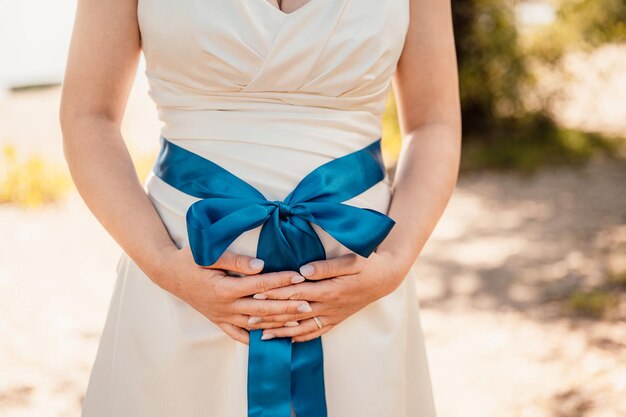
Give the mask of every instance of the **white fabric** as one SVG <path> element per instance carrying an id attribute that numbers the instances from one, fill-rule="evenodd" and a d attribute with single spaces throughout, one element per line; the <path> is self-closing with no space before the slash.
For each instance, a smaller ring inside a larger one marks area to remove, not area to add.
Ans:
<path id="1" fill-rule="evenodd" d="M 403 47 L 409 20 L 409 0 L 312 0 L 288 15 L 265 0 L 139 0 L 138 13 L 150 90 L 163 124 L 162 134 L 171 141 L 216 162 L 260 190 L 269 199 L 283 199 L 309 171 L 327 161 L 366 146 L 381 136 L 381 118 L 392 76 Z M 82 417 L 246 417 L 247 346 L 230 339 L 222 330 L 183 301 L 155 285 L 124 252 L 118 262 L 116 284 L 83 405 Z M 415 291 L 415 278 L 411 272 L 396 291 L 359 311 L 322 337 L 329 417 L 433 417 L 435 413 Z M 152 174 L 144 185 L 176 245 L 188 245 L 184 215 L 190 204 L 197 200 L 171 187 Z M 389 178 L 346 203 L 387 212 L 391 194 Z M 242 234 L 228 249 L 254 256 L 260 227 Z M 349 251 L 315 225 L 330 258 Z"/>

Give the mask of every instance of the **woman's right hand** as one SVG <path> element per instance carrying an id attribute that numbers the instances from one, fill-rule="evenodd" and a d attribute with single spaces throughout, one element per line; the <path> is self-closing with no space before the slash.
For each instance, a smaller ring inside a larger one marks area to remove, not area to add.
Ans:
<path id="1" fill-rule="evenodd" d="M 251 297 L 255 294 L 260 293 L 276 288 L 293 285 L 306 280 L 296 271 L 284 271 L 259 274 L 263 267 L 263 262 L 255 258 L 226 251 L 212 266 L 204 267 L 195 263 L 189 246 L 169 252 L 164 256 L 158 275 L 152 278 L 160 287 L 177 296 L 217 325 L 230 337 L 242 343 L 249 344 L 249 334 L 247 330 L 282 327 L 285 323 L 267 322 L 255 323 L 256 318 L 279 314 L 299 314 L 310 311 L 310 306 L 306 301 L 288 300 L 260 300 Z M 240 277 L 227 276 L 226 270 L 245 275 Z M 256 317 L 250 322 L 251 317 Z"/>

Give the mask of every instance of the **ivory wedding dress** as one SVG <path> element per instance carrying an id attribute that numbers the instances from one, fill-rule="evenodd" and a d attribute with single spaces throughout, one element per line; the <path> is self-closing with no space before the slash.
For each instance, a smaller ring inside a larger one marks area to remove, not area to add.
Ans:
<path id="1" fill-rule="evenodd" d="M 304 176 L 322 164 L 369 145 L 381 136 L 381 119 L 391 79 L 401 54 L 409 23 L 409 0 L 312 0 L 291 13 L 285 13 L 266 0 L 138 0 L 138 15 L 150 95 L 158 108 L 162 135 L 173 143 L 220 165 L 262 192 L 268 200 L 282 200 Z M 124 252 L 117 266 L 117 279 L 83 404 L 82 417 L 247 417 L 246 387 L 248 346 L 232 340 L 221 329 L 183 301 L 154 284 Z M 324 358 L 323 367 L 328 417 L 433 417 L 435 412 L 415 290 L 415 278 L 411 271 L 397 290 L 361 310 L 322 336 Z M 179 247 L 188 245 L 185 212 L 198 199 L 178 190 L 151 173 L 144 185 L 172 238 Z M 385 179 L 345 203 L 386 213 L 391 195 L 389 178 Z M 254 257 L 261 227 L 243 233 L 228 249 Z M 329 258 L 350 252 L 322 229 L 314 225 Z"/>

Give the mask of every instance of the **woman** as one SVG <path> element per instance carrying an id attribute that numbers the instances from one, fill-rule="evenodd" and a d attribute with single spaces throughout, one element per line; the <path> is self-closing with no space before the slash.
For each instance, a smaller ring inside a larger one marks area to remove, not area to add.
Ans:
<path id="1" fill-rule="evenodd" d="M 411 0 L 138 0 L 79 0 L 60 108 L 66 158 L 76 185 L 87 206 L 124 250 L 118 264 L 116 285 L 83 405 L 83 417 L 259 416 L 338 417 L 429 417 L 435 414 L 411 267 L 447 204 L 457 179 L 461 130 L 456 62 L 449 1 Z M 150 92 L 162 119 L 161 150 L 152 172 L 144 184 L 139 181 L 119 129 L 141 51 L 146 60 Z M 394 84 L 403 142 L 394 182 L 378 171 L 382 113 L 390 85 Z M 323 206 L 313 204 L 327 194 L 342 198 Z M 293 248 L 297 263 L 281 262 Z M 364 231 L 366 224 L 376 230 L 378 241 Z M 313 246 L 323 244 L 321 256 L 312 256 Z M 342 190 L 345 181 L 364 186 Z M 316 197 L 294 202 L 304 192 Z M 253 194 L 244 204 L 239 192 Z M 343 218 L 328 214 L 336 208 Z"/>

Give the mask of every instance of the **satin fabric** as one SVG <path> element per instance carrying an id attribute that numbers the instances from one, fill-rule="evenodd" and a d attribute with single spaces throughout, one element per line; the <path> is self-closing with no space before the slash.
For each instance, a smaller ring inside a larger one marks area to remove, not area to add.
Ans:
<path id="1" fill-rule="evenodd" d="M 409 22 L 409 0 L 313 0 L 294 13 L 284 14 L 264 0 L 139 0 L 137 9 L 149 91 L 162 123 L 161 134 L 173 143 L 219 165 L 262 193 L 268 201 L 282 201 L 314 168 L 370 145 L 372 138 L 382 137 L 381 119 L 391 79 L 401 53 Z M 115 274 L 115 282 L 83 404 L 83 417 L 247 417 L 248 346 L 234 341 L 217 326 L 185 302 L 156 285 L 125 253 L 121 253 Z M 324 372 L 328 417 L 431 417 L 435 415 L 426 353 L 415 291 L 416 277 L 411 270 L 396 290 L 353 314 L 323 336 Z M 176 247 L 189 246 L 185 216 L 190 206 L 201 199 L 181 192 L 151 173 L 143 186 Z M 343 204 L 387 213 L 392 196 L 390 179 L 386 178 Z M 255 256 L 262 226 L 242 233 L 227 250 Z M 320 227 L 312 225 L 329 258 L 351 252 Z"/>
<path id="2" fill-rule="evenodd" d="M 304 177 L 283 201 L 269 201 L 257 190 L 220 166 L 170 142 L 161 135 L 161 149 L 152 171 L 168 184 L 185 193 L 202 199 L 189 207 L 186 216 L 188 236 L 195 263 L 205 267 L 214 264 L 235 239 L 244 232 L 262 225 L 256 256 L 265 261 L 263 272 L 296 270 L 308 262 L 326 259 L 324 247 L 311 225 L 316 223 L 344 246 L 364 257 L 368 257 L 388 234 L 395 223 L 391 218 L 375 210 L 358 208 L 340 203 L 366 191 L 385 177 L 385 169 L 381 154 L 380 137 L 365 148 L 325 163 Z M 252 330 L 250 334 L 250 347 L 248 367 L 248 417 L 290 417 L 292 404 L 300 417 L 327 417 L 325 396 L 321 337 L 292 345 L 290 338 L 278 338 L 267 341 L 261 341 L 262 330 Z"/>

